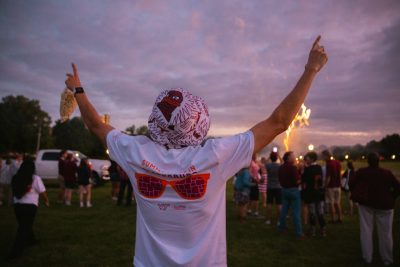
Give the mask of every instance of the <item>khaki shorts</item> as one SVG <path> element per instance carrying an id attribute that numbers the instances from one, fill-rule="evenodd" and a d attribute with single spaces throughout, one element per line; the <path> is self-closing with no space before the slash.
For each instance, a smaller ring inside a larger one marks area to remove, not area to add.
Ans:
<path id="1" fill-rule="evenodd" d="M 335 188 L 328 188 L 326 189 L 325 202 L 328 204 L 340 204 L 341 196 L 341 188 L 339 187 Z"/>

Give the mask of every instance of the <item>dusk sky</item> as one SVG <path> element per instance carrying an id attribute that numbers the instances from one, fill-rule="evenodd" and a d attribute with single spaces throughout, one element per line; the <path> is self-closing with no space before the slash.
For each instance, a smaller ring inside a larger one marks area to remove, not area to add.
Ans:
<path id="1" fill-rule="evenodd" d="M 303 148 L 306 144 L 347 145 L 366 142 L 400 131 L 400 1 L 196 1 L 0 1 L 0 97 L 21 94 L 40 101 L 42 109 L 48 112 L 54 123 L 59 117 L 60 95 L 64 87 L 65 73 L 71 72 L 70 62 L 77 63 L 82 83 L 90 99 L 100 113 L 111 114 L 111 125 L 122 130 L 133 124 L 138 126 L 146 123 L 156 97 L 161 90 L 173 87 L 183 87 L 205 99 L 209 106 L 211 117 L 210 135 L 219 136 L 237 133 L 247 130 L 259 121 L 266 118 L 296 83 L 304 68 L 311 45 L 317 35 L 322 34 L 322 42 L 330 59 L 315 81 L 305 104 L 311 109 L 310 126 L 294 131 L 292 143 Z M 275 141 L 281 145 L 281 137 Z"/>

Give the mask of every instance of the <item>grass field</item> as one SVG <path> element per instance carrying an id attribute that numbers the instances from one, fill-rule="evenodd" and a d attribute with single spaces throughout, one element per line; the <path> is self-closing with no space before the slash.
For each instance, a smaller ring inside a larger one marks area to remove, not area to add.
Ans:
<path id="1" fill-rule="evenodd" d="M 116 207 L 109 197 L 110 185 L 106 183 L 103 187 L 94 189 L 93 200 L 94 207 L 89 209 L 79 209 L 76 193 L 72 207 L 67 207 L 56 203 L 56 188 L 49 186 L 48 191 L 51 202 L 51 208 L 40 207 L 34 225 L 35 234 L 40 240 L 40 244 L 26 250 L 22 258 L 8 262 L 3 261 L 13 241 L 16 229 L 16 221 L 11 207 L 0 207 L 0 266 L 128 266 L 132 266 L 135 230 L 135 206 L 129 207 Z M 328 225 L 328 238 L 311 238 L 301 241 L 296 240 L 292 234 L 280 235 L 274 226 L 266 226 L 263 220 L 250 219 L 242 225 L 236 220 L 235 207 L 232 201 L 232 183 L 229 181 L 227 188 L 227 228 L 228 266 L 283 266 L 287 267 L 294 266 L 298 267 L 305 266 L 364 266 L 361 260 L 359 238 L 358 217 L 345 217 L 343 225 Z M 395 214 L 394 231 L 396 266 L 400 266 L 400 201 L 398 201 Z M 400 178 L 400 163 L 383 163 L 383 166 L 389 168 Z M 380 266 L 379 256 L 375 248 L 374 262 L 373 266 Z M 365 163 L 356 163 L 356 167 L 360 167 Z"/>

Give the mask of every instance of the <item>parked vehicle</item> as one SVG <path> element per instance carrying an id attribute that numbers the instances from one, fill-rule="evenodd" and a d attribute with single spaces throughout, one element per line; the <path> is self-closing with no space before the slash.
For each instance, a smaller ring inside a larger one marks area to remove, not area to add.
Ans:
<path id="1" fill-rule="evenodd" d="M 58 179 L 58 160 L 61 149 L 45 149 L 37 152 L 36 158 L 36 162 L 35 160 L 36 168 L 36 172 L 41 178 L 46 179 Z M 83 158 L 88 158 L 92 169 L 92 180 L 94 185 L 100 185 L 105 180 L 109 180 L 108 167 L 112 164 L 107 160 L 93 159 L 89 158 L 85 155 L 78 151 L 71 151 L 67 151 L 74 154 L 78 161 Z"/>

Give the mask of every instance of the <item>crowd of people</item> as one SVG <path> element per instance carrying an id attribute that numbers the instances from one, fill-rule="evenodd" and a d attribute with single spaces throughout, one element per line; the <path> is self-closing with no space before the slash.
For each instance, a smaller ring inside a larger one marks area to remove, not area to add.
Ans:
<path id="1" fill-rule="evenodd" d="M 60 154 L 58 162 L 58 171 L 59 175 L 58 178 L 60 187 L 59 194 L 59 202 L 63 203 L 67 206 L 71 206 L 72 194 L 75 188 L 79 187 L 79 197 L 80 207 L 85 207 L 85 203 L 88 208 L 92 207 L 91 200 L 91 187 L 92 187 L 90 179 L 91 179 L 91 167 L 89 163 L 87 158 L 84 158 L 79 161 L 73 154 L 63 150 Z"/>
<path id="2" fill-rule="evenodd" d="M 287 232 L 287 219 L 292 217 L 295 235 L 301 240 L 308 236 L 315 237 L 318 231 L 323 238 L 327 236 L 327 223 L 343 223 L 343 213 L 352 216 L 358 211 L 360 223 L 360 232 L 362 255 L 366 262 L 372 262 L 373 243 L 372 238 L 374 220 L 378 226 L 379 250 L 384 263 L 388 265 L 393 262 L 393 250 L 392 229 L 394 202 L 400 194 L 400 184 L 390 171 L 379 167 L 379 156 L 373 152 L 368 157 L 368 167 L 356 170 L 353 162 L 347 161 L 345 170 L 341 171 L 341 163 L 333 158 L 328 151 L 322 151 L 322 161 L 318 161 L 318 155 L 314 152 L 308 152 L 300 162 L 292 151 L 288 151 L 282 157 L 276 152 L 271 152 L 268 159 L 263 157 L 259 161 L 254 153 L 249 167 L 241 169 L 234 177 L 234 199 L 237 205 L 239 221 L 244 222 L 248 217 L 264 219 L 267 225 L 275 224 L 281 232 Z M 35 166 L 32 159 L 22 160 L 22 155 L 17 155 L 15 160 L 8 159 L 3 163 L 0 159 L 0 204 L 14 205 L 15 212 L 19 227 L 10 256 L 15 257 L 21 255 L 25 247 L 33 245 L 37 242 L 33 233 L 32 227 L 36 212 L 39 196 L 43 197 L 46 206 L 50 206 L 44 185 L 40 177 L 35 174 Z M 79 185 L 79 195 L 80 207 L 91 207 L 91 167 L 86 158 L 79 161 L 70 153 L 61 150 L 58 164 L 60 185 L 59 200 L 67 206 L 71 205 L 72 191 Z M 130 206 L 134 198 L 129 177 L 115 161 L 111 161 L 109 169 L 111 184 L 111 198 L 122 206 L 126 190 L 125 205 Z M 303 228 L 304 224 L 309 226 L 307 236 Z M 342 202 L 346 202 L 347 211 L 342 210 Z"/>
<path id="3" fill-rule="evenodd" d="M 8 258 L 16 258 L 21 256 L 25 248 L 35 245 L 38 241 L 35 237 L 33 230 L 33 225 L 39 203 L 39 197 L 43 198 L 45 206 L 49 207 L 50 204 L 42 178 L 35 173 L 36 168 L 33 158 L 27 156 L 24 160 L 22 154 L 16 154 L 15 159 L 8 158 L 3 161 L 0 157 L 0 206 L 4 205 L 13 206 L 18 225 L 16 237 Z M 78 189 L 80 207 L 92 208 L 91 199 L 92 182 L 91 179 L 91 166 L 87 158 L 83 158 L 79 160 L 71 153 L 63 149 L 59 154 L 58 165 L 58 178 L 59 184 L 58 203 L 70 206 L 74 190 Z M 122 205 L 124 197 L 125 191 L 127 191 L 125 205 L 130 207 L 133 199 L 133 189 L 128 176 L 125 172 L 115 161 L 111 161 L 111 165 L 109 169 L 112 185 L 112 199 L 117 201 L 117 205 Z"/>
<path id="4" fill-rule="evenodd" d="M 331 223 L 342 223 L 341 195 L 342 179 L 340 164 L 331 158 L 328 151 L 323 153 L 324 166 L 318 166 L 316 154 L 308 153 L 302 163 L 298 165 L 293 152 L 288 152 L 281 158 L 276 154 L 259 162 L 254 154 L 260 151 L 288 128 L 304 101 L 314 79 L 328 60 L 324 46 L 320 45 L 321 36 L 318 36 L 311 47 L 304 71 L 295 86 L 269 116 L 259 122 L 248 131 L 240 134 L 223 138 L 206 139 L 210 124 L 208 108 L 203 99 L 181 88 L 174 88 L 161 92 L 157 98 L 148 121 L 150 136 L 129 136 L 101 121 L 100 116 L 89 100 L 82 86 L 76 65 L 72 64 L 73 73 L 67 73 L 66 86 L 73 93 L 86 126 L 108 147 L 110 158 L 116 162 L 111 169 L 113 182 L 112 197 L 117 197 L 117 203 L 122 204 L 124 188 L 128 188 L 127 205 L 131 201 L 128 177 L 121 172 L 122 168 L 128 173 L 136 194 L 137 214 L 134 266 L 227 266 L 225 191 L 227 180 L 236 173 L 234 198 L 238 206 L 240 220 L 244 221 L 248 214 L 257 218 L 263 215 L 262 209 L 272 210 L 274 203 L 280 211 L 277 220 L 279 230 L 286 233 L 288 213 L 291 209 L 296 236 L 304 239 L 303 223 L 309 223 L 311 236 L 316 235 L 316 228 L 318 223 L 321 236 L 326 236 L 325 203 L 329 210 Z M 350 199 L 358 204 L 363 259 L 367 262 L 372 261 L 372 221 L 377 220 L 381 258 L 387 266 L 393 263 L 393 252 L 392 229 L 394 200 L 400 195 L 400 185 L 391 172 L 379 167 L 379 157 L 372 153 L 368 158 L 369 167 L 360 169 L 353 174 L 349 170 L 345 176 Z M 50 205 L 42 181 L 35 173 L 34 162 L 28 160 L 23 162 L 16 174 L 11 179 L 14 207 L 19 226 L 11 257 L 19 254 L 25 247 L 35 243 L 32 228 L 39 196 L 43 197 L 45 204 Z M 72 155 L 67 154 L 62 157 L 60 168 L 61 200 L 71 206 L 71 194 L 77 180 L 83 192 L 88 195 L 87 176 L 89 167 L 83 162 L 78 165 Z M 269 224 L 275 218 L 267 214 Z M 261 209 L 259 205 L 260 194 L 262 199 Z"/>
<path id="5" fill-rule="evenodd" d="M 265 224 L 272 225 L 275 218 L 278 230 L 286 234 L 288 229 L 287 224 L 288 218 L 292 217 L 294 232 L 301 241 L 308 236 L 315 237 L 319 231 L 320 236 L 327 237 L 327 224 L 343 224 L 343 215 L 353 216 L 358 209 L 360 224 L 360 235 L 363 259 L 369 264 L 372 260 L 373 243 L 372 238 L 374 220 L 376 220 L 378 230 L 380 255 L 385 265 L 393 264 L 393 244 L 392 235 L 393 211 L 396 198 L 400 195 L 400 183 L 390 171 L 379 167 L 379 156 L 375 153 L 368 154 L 368 167 L 356 171 L 352 161 L 346 162 L 346 169 L 342 172 L 341 163 L 333 158 L 329 150 L 321 152 L 322 160 L 318 162 L 318 155 L 315 151 L 307 153 L 302 160 L 297 159 L 292 151 L 286 152 L 282 157 L 276 152 L 271 152 L 268 159 L 263 157 L 258 161 L 255 154 L 249 166 L 240 170 L 234 177 L 234 200 L 238 209 L 238 217 L 241 223 L 250 218 L 265 219 Z M 256 203 L 260 202 L 258 192 L 266 192 L 261 201 L 264 212 L 260 212 Z M 343 211 L 342 202 L 346 202 L 347 210 Z M 308 224 L 308 230 L 306 235 L 303 227 Z M 276 208 L 276 217 L 273 211 L 274 204 Z"/>
<path id="6" fill-rule="evenodd" d="M 63 203 L 67 206 L 71 206 L 72 192 L 78 187 L 80 207 L 92 207 L 91 198 L 92 183 L 91 178 L 92 171 L 91 166 L 87 158 L 84 158 L 79 161 L 73 154 L 64 150 L 60 152 L 58 163 L 59 195 L 59 202 Z M 127 190 L 125 204 L 130 207 L 133 199 L 133 189 L 128 176 L 125 172 L 115 161 L 111 160 L 111 164 L 108 170 L 111 183 L 111 199 L 117 201 L 117 206 L 122 205 L 125 193 Z"/>

